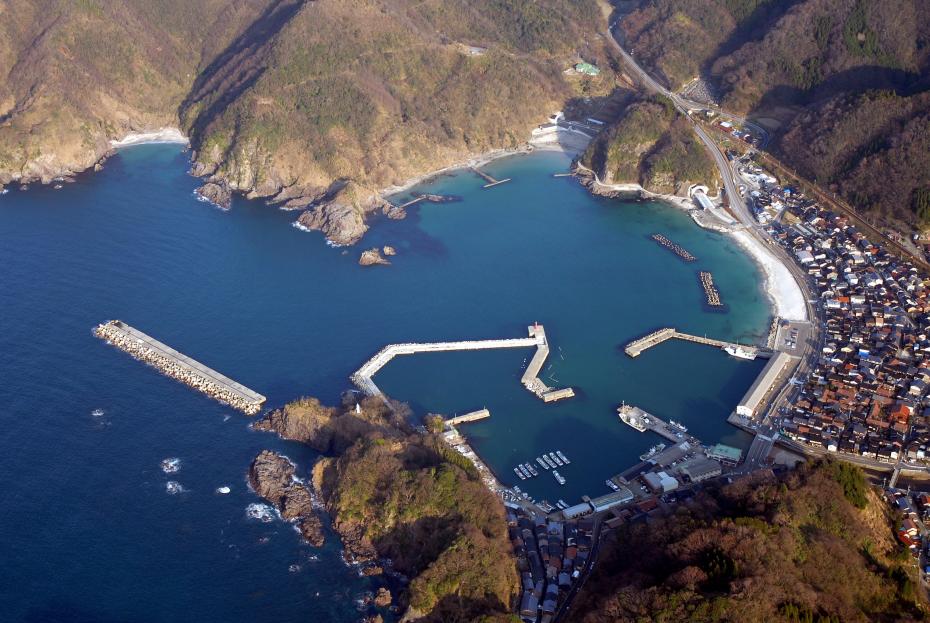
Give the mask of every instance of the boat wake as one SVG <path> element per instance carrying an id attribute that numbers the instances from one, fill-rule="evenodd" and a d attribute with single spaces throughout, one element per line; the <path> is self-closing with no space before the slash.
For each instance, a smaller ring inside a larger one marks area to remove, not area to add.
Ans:
<path id="1" fill-rule="evenodd" d="M 175 481 L 168 481 L 166 484 L 166 492 L 171 495 L 176 495 L 188 491 L 181 484 Z"/>
<path id="2" fill-rule="evenodd" d="M 160 466 L 163 472 L 167 474 L 175 473 L 180 470 L 181 459 L 176 457 L 169 457 L 160 462 Z"/>
<path id="3" fill-rule="evenodd" d="M 258 520 L 264 523 L 269 523 L 273 521 L 275 517 L 275 512 L 274 508 L 266 504 L 260 503 L 251 503 L 246 508 L 246 514 L 248 518 Z"/>

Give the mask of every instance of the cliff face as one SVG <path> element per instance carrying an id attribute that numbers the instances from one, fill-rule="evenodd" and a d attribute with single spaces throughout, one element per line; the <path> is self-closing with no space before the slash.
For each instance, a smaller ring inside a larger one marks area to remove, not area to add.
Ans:
<path id="1" fill-rule="evenodd" d="M 0 7 L 0 67 L 9 69 L 0 78 L 0 182 L 47 180 L 92 166 L 108 150 L 108 141 L 130 131 L 178 124 L 190 137 L 195 151 L 194 173 L 236 191 L 302 208 L 321 200 L 334 203 L 339 209 L 310 213 L 305 220 L 343 242 L 354 242 L 363 232 L 366 213 L 382 208 L 376 190 L 488 150 L 515 146 L 525 141 L 532 127 L 573 95 L 562 73 L 581 49 L 601 47 L 585 37 L 597 31 L 601 15 L 594 0 L 495 0 L 480 4 L 465 0 L 212 0 L 190 3 L 174 0 L 117 3 L 86 0 L 75 2 L 11 0 Z"/>
<path id="2" fill-rule="evenodd" d="M 296 467 L 285 457 L 265 449 L 254 459 L 249 470 L 249 481 L 254 490 L 278 509 L 283 519 L 295 522 L 301 533 L 308 542 L 315 546 L 322 546 L 324 542 L 324 535 L 321 522 L 313 507 L 311 491 L 303 484 L 295 481 Z"/>
<path id="3" fill-rule="evenodd" d="M 712 190 L 717 188 L 719 179 L 713 162 L 691 129 L 687 120 L 680 116 L 670 103 L 657 99 L 641 99 L 628 106 L 618 120 L 590 144 L 581 161 L 584 166 L 595 172 L 603 184 L 638 184 L 648 191 L 660 194 L 684 194 L 692 184 L 703 184 Z"/>
<path id="4" fill-rule="evenodd" d="M 926 617 L 926 607 L 911 559 L 893 539 L 894 524 L 888 505 L 867 488 L 861 471 L 848 464 L 817 462 L 778 478 L 761 474 L 701 493 L 691 502 L 678 506 L 673 514 L 619 529 L 604 543 L 595 573 L 584 586 L 570 620 L 586 623 L 652 621 L 723 621 L 820 622 L 915 621 Z"/>

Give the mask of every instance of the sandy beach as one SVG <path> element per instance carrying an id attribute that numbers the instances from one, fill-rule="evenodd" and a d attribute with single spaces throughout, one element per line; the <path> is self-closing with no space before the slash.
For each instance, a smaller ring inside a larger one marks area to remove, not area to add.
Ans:
<path id="1" fill-rule="evenodd" d="M 130 132 L 122 138 L 118 140 L 110 140 L 110 146 L 115 149 L 142 144 L 159 143 L 166 143 L 189 144 L 189 139 L 181 131 L 178 127 L 164 127 L 157 130 L 146 132 Z"/>
<path id="2" fill-rule="evenodd" d="M 791 272 L 768 248 L 740 226 L 732 219 L 727 223 L 721 222 L 721 226 L 705 225 L 697 219 L 693 219 L 698 226 L 732 236 L 740 246 L 757 264 L 764 277 L 764 289 L 771 302 L 775 315 L 783 319 L 792 320 L 808 320 L 804 294 Z M 595 182 L 597 186 L 606 190 L 635 193 L 640 193 L 643 197 L 662 201 L 679 208 L 692 211 L 697 209 L 692 199 L 671 195 L 664 195 L 649 192 L 637 184 L 604 184 L 595 176 Z"/>

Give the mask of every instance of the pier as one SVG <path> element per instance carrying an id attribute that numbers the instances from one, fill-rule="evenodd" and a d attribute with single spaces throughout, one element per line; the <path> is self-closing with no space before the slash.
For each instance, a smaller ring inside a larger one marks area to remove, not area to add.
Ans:
<path id="1" fill-rule="evenodd" d="M 225 403 L 249 415 L 256 415 L 267 398 L 240 384 L 199 362 L 188 357 L 146 334 L 118 320 L 113 320 L 97 326 L 94 330 L 95 335 L 136 358 L 155 367 L 165 374 L 215 399 Z"/>
<path id="2" fill-rule="evenodd" d="M 372 380 L 373 376 L 396 356 L 427 352 L 437 352 L 537 347 L 536 351 L 521 379 L 524 386 L 546 402 L 574 396 L 572 388 L 554 390 L 546 385 L 537 377 L 550 351 L 543 325 L 535 324 L 528 327 L 529 338 L 498 339 L 448 342 L 391 344 L 383 348 L 363 365 L 350 377 L 353 383 L 365 394 L 385 398 L 383 393 Z"/>
<path id="3" fill-rule="evenodd" d="M 405 209 L 418 203 L 424 201 L 434 203 L 446 203 L 460 201 L 460 197 L 432 194 L 421 194 L 401 205 L 397 206 L 400 209 Z"/>
<path id="4" fill-rule="evenodd" d="M 491 414 L 487 408 L 486 408 L 471 412 L 445 420 L 445 423 L 449 426 L 454 426 L 459 424 L 477 421 L 484 419 L 489 418 Z"/>
<path id="5" fill-rule="evenodd" d="M 472 171 L 487 182 L 482 188 L 488 188 L 511 181 L 511 178 L 507 178 L 502 180 L 498 180 L 492 176 L 480 170 L 476 167 L 471 167 Z"/>
<path id="6" fill-rule="evenodd" d="M 683 333 L 673 328 L 663 328 L 627 344 L 624 350 L 627 355 L 634 358 L 638 356 L 643 352 L 670 339 L 677 339 L 717 347 L 722 349 L 729 348 L 739 348 L 745 351 L 754 352 L 755 356 L 765 358 L 772 356 L 772 351 L 766 348 L 749 347 L 726 341 Z"/>
<path id="7" fill-rule="evenodd" d="M 686 441 L 696 448 L 701 446 L 700 440 L 688 433 L 685 427 L 670 422 L 666 422 L 636 406 L 623 404 L 617 410 L 621 421 L 640 432 L 651 431 L 676 444 Z"/>

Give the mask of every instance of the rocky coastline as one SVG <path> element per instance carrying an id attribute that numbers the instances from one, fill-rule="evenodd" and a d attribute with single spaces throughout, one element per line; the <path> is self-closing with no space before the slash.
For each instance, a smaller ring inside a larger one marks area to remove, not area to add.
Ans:
<path id="1" fill-rule="evenodd" d="M 249 482 L 257 494 L 275 506 L 285 520 L 294 522 L 301 534 L 310 544 L 318 547 L 323 545 L 325 540 L 322 524 L 313 504 L 313 497 L 309 488 L 296 478 L 296 467 L 288 458 L 268 450 L 262 450 L 251 463 L 248 474 Z"/>

